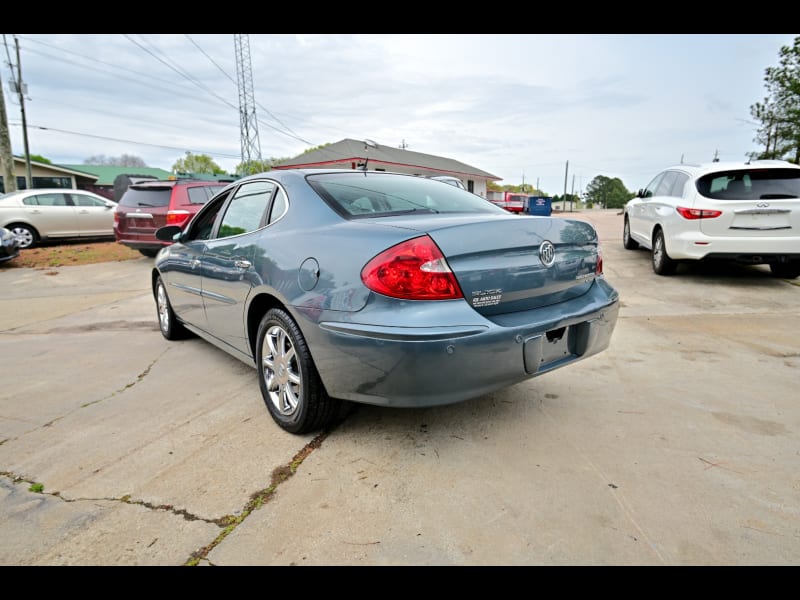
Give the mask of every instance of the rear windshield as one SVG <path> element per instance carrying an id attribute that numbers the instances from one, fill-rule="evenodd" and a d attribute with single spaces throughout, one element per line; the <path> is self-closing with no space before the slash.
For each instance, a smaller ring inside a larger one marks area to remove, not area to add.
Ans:
<path id="1" fill-rule="evenodd" d="M 794 198 L 800 197 L 800 169 L 778 169 L 759 169 L 726 171 L 709 174 L 702 177 L 697 181 L 697 189 L 700 194 L 709 198 L 723 200 L 771 199 Z"/>
<path id="2" fill-rule="evenodd" d="M 154 207 L 164 207 L 169 205 L 172 192 L 172 187 L 139 189 L 130 186 L 119 202 L 119 206 Z"/>
<path id="3" fill-rule="evenodd" d="M 313 189 L 336 211 L 348 218 L 365 218 L 396 215 L 447 213 L 495 213 L 506 214 L 503 209 L 472 193 L 451 185 L 445 185 L 427 178 L 400 174 L 345 171 L 341 173 L 329 173 L 308 176 L 307 180 Z"/>

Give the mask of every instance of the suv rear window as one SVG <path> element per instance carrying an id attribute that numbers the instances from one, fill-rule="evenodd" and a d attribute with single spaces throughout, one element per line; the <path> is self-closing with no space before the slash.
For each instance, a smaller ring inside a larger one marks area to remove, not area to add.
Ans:
<path id="1" fill-rule="evenodd" d="M 159 188 L 151 187 L 144 189 L 130 186 L 119 202 L 119 206 L 156 207 L 161 207 L 168 206 L 171 198 L 172 190 L 172 186 Z"/>
<path id="2" fill-rule="evenodd" d="M 725 171 L 708 174 L 698 179 L 696 186 L 699 193 L 708 198 L 721 200 L 730 199 L 771 199 L 794 198 L 800 197 L 800 170 L 794 169 L 754 169 L 752 170 L 739 170 Z"/>

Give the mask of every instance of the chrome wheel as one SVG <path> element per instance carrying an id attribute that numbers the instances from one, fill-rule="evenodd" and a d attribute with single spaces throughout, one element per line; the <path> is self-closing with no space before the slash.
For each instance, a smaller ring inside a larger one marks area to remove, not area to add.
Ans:
<path id="1" fill-rule="evenodd" d="M 160 280 L 157 289 L 157 294 L 156 299 L 159 322 L 162 333 L 166 333 L 170 331 L 170 308 L 169 303 L 163 283 Z"/>
<path id="2" fill-rule="evenodd" d="M 154 294 L 160 330 L 164 338 L 168 340 L 177 340 L 187 337 L 189 332 L 177 318 L 170 302 L 165 284 L 159 275 L 155 283 Z"/>
<path id="3" fill-rule="evenodd" d="M 262 398 L 274 421 L 285 430 L 292 433 L 306 433 L 327 427 L 333 423 L 343 405 L 341 400 L 332 398 L 327 395 L 303 334 L 291 315 L 280 307 L 274 307 L 267 311 L 259 325 L 255 345 L 259 384 Z"/>
<path id="4" fill-rule="evenodd" d="M 293 415 L 297 409 L 302 393 L 302 379 L 294 345 L 289 334 L 280 325 L 273 325 L 267 331 L 262 344 L 262 366 L 263 376 L 271 403 L 280 414 L 286 416 Z"/>

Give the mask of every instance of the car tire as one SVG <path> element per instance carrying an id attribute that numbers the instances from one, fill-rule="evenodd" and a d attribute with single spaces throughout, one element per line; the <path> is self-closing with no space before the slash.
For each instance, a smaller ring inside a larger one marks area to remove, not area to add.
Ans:
<path id="1" fill-rule="evenodd" d="M 274 421 L 282 428 L 290 433 L 302 434 L 328 428 L 340 414 L 342 402 L 327 395 L 304 338 L 298 326 L 287 312 L 279 308 L 272 308 L 264 315 L 258 329 L 256 348 L 256 360 L 259 376 L 259 383 L 263 399 Z"/>
<path id="2" fill-rule="evenodd" d="M 18 246 L 20 249 L 24 249 L 32 247 L 39 241 L 39 236 L 37 231 L 28 225 L 20 224 L 12 224 L 7 226 L 6 226 L 16 237 L 18 241 Z"/>
<path id="3" fill-rule="evenodd" d="M 630 226 L 627 214 L 624 219 L 623 234 L 623 244 L 625 249 L 632 250 L 639 248 L 639 243 L 632 239 L 630 232 Z"/>
<path id="4" fill-rule="evenodd" d="M 160 330 L 164 338 L 171 341 L 185 338 L 188 334 L 186 328 L 177 319 L 169 300 L 165 285 L 160 275 L 156 281 L 154 293 Z"/>
<path id="5" fill-rule="evenodd" d="M 676 270 L 677 266 L 677 262 L 670 258 L 666 250 L 663 229 L 657 228 L 654 233 L 652 248 L 652 266 L 655 273 L 659 275 L 672 275 Z"/>
<path id="6" fill-rule="evenodd" d="M 770 269 L 773 276 L 786 279 L 794 279 L 800 276 L 800 263 L 796 262 L 790 262 L 788 263 L 770 263 Z"/>
<path id="7" fill-rule="evenodd" d="M 149 258 L 153 258 L 158 254 L 159 250 L 149 249 L 139 249 L 139 252 L 144 256 Z"/>

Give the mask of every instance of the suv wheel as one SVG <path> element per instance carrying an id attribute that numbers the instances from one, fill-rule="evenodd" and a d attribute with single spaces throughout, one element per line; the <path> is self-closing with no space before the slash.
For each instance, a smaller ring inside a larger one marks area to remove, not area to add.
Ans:
<path id="1" fill-rule="evenodd" d="M 659 275 L 668 275 L 673 274 L 676 270 L 677 262 L 671 259 L 667 253 L 665 245 L 663 230 L 659 228 L 654 233 L 652 249 L 652 264 L 654 272 Z"/>

